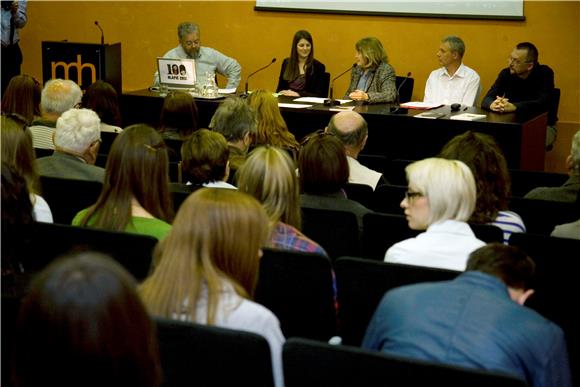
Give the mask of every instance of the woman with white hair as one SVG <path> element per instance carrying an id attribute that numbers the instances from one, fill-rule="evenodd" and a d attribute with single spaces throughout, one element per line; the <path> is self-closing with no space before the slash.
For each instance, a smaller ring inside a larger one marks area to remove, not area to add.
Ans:
<path id="1" fill-rule="evenodd" d="M 385 262 L 399 263 L 463 271 L 470 253 L 485 244 L 475 236 L 467 222 L 474 211 L 477 197 L 475 181 L 470 169 L 462 161 L 437 158 L 429 158 L 411 164 L 405 168 L 409 187 L 401 204 L 410 228 L 416 230 L 427 230 L 417 236 L 397 243 L 386 251 Z"/>

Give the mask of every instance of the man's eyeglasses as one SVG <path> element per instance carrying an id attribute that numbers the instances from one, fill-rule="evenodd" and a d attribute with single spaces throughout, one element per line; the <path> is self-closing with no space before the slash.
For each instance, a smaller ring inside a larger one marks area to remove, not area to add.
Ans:
<path id="1" fill-rule="evenodd" d="M 412 201 L 414 198 L 419 197 L 423 197 L 424 195 L 424 194 L 420 192 L 412 191 L 409 190 L 405 192 L 405 197 L 407 201 Z"/>

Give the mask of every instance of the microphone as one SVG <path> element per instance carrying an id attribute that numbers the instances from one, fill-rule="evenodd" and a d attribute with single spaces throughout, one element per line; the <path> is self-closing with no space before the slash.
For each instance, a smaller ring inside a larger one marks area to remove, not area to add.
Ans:
<path id="1" fill-rule="evenodd" d="M 396 101 L 396 105 L 395 107 L 391 107 L 390 110 L 391 113 L 395 113 L 399 111 L 400 109 L 400 91 L 402 87 L 407 81 L 412 74 L 413 73 L 409 72 L 406 75 L 406 76 L 397 89 Z"/>
<path id="2" fill-rule="evenodd" d="M 99 24 L 98 21 L 94 21 L 94 23 L 99 29 L 101 33 L 101 45 L 105 44 L 104 43 L 104 34 L 103 30 Z"/>
<path id="3" fill-rule="evenodd" d="M 270 66 L 274 63 L 276 62 L 276 58 L 273 58 L 270 63 L 269 63 L 265 66 L 264 66 L 253 72 L 249 75 L 248 76 L 245 83 L 245 90 L 244 95 L 247 96 L 248 94 L 248 82 L 250 77 L 259 72 L 265 69 Z"/>
<path id="4" fill-rule="evenodd" d="M 353 64 L 353 65 L 348 68 L 336 77 L 332 79 L 330 86 L 329 94 L 329 98 L 324 100 L 324 105 L 329 106 L 333 106 L 338 105 L 341 103 L 333 98 L 333 89 L 334 83 L 337 79 L 341 77 L 349 71 L 356 67 L 356 63 Z"/>

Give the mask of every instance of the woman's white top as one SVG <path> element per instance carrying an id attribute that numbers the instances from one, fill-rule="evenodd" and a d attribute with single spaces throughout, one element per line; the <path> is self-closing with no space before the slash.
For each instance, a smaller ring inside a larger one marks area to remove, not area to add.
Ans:
<path id="1" fill-rule="evenodd" d="M 41 196 L 34 194 L 30 194 L 30 198 L 33 205 L 33 216 L 36 221 L 41 222 L 49 223 L 53 223 L 53 217 L 50 208 L 48 204 Z"/>

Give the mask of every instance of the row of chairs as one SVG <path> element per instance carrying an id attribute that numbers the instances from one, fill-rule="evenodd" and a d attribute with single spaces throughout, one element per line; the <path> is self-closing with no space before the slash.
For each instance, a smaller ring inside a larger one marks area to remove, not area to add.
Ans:
<path id="1" fill-rule="evenodd" d="M 280 319 L 283 332 L 288 337 L 296 336 L 325 341 L 337 334 L 341 336 L 345 344 L 359 345 L 372 315 L 384 293 L 392 288 L 417 282 L 453 279 L 458 273 L 453 271 L 380 262 L 354 257 L 341 257 L 333 263 L 326 257 L 310 254 L 264 249 L 255 299 L 273 311 Z M 13 234 L 2 243 L 3 259 L 11 253 L 18 266 L 23 268 L 26 274 L 32 274 L 42 268 L 56 257 L 72 249 L 87 249 L 101 251 L 110 255 L 119 262 L 140 281 L 149 273 L 152 251 L 157 240 L 146 236 L 53 224 L 38 224 L 22 228 L 20 241 Z M 574 252 L 580 251 L 580 241 L 522 233 L 513 235 L 511 243 L 522 248 L 535 260 L 537 266 L 536 293 L 529 299 L 528 306 L 536 310 L 562 327 L 566 334 L 572 363 L 580 364 L 580 320 L 575 313 L 573 306 L 576 302 L 575 278 L 580 270 L 580 262 Z M 337 286 L 338 320 L 335 310 L 333 283 Z M 332 269 L 337 277 L 333 281 Z"/>
<path id="2" fill-rule="evenodd" d="M 512 196 L 518 197 L 522 197 L 532 189 L 538 187 L 555 187 L 563 185 L 570 177 L 566 174 L 562 173 L 538 171 L 532 171 L 516 169 L 509 169 L 508 171 L 511 178 L 511 186 Z M 364 165 L 382 173 L 390 184 L 397 185 L 407 185 L 405 169 L 408 165 L 417 160 L 399 159 L 390 159 L 383 155 L 365 154 L 360 154 L 357 159 Z"/>

